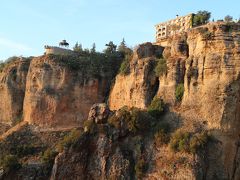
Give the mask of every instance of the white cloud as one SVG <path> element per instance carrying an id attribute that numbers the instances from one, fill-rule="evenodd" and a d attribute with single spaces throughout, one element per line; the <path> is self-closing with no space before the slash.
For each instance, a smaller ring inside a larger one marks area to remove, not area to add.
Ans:
<path id="1" fill-rule="evenodd" d="M 17 51 L 30 51 L 33 49 L 24 44 L 17 42 L 4 38 L 0 37 L 0 47 L 3 47 L 5 49 L 9 48 L 13 49 Z"/>

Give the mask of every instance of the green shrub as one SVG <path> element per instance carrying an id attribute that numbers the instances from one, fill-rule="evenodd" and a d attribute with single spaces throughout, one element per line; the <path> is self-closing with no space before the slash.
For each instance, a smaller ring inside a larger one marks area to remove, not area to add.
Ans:
<path id="1" fill-rule="evenodd" d="M 46 169 L 47 168 L 45 172 L 47 173 L 45 174 L 50 174 L 54 163 L 56 157 L 58 153 L 55 151 L 49 148 L 43 153 L 41 158 L 45 165 L 46 165 Z"/>
<path id="2" fill-rule="evenodd" d="M 209 20 L 211 16 L 211 13 L 207 11 L 198 11 L 193 17 L 193 26 L 197 26 L 202 25 L 208 23 Z"/>
<path id="3" fill-rule="evenodd" d="M 120 129 L 122 124 L 126 122 L 130 121 L 131 117 L 131 115 L 127 107 L 125 106 L 123 107 L 116 113 L 110 117 L 108 119 L 108 123 L 118 129 Z"/>
<path id="4" fill-rule="evenodd" d="M 159 59 L 157 65 L 154 70 L 156 75 L 156 76 L 160 77 L 166 74 L 167 72 L 167 67 L 166 60 L 164 59 Z"/>
<path id="5" fill-rule="evenodd" d="M 95 128 L 95 124 L 93 120 L 85 120 L 83 125 L 84 127 L 84 131 L 88 132 L 93 133 Z"/>
<path id="6" fill-rule="evenodd" d="M 21 166 L 21 165 L 18 160 L 17 156 L 13 155 L 7 155 L 0 161 L 0 165 L 3 167 L 4 171 L 8 172 L 11 171 L 19 169 Z"/>
<path id="7" fill-rule="evenodd" d="M 82 131 L 75 129 L 73 130 L 60 141 L 57 145 L 57 149 L 60 153 L 61 152 L 66 148 L 68 148 L 72 145 L 75 145 L 81 136 L 82 135 Z"/>
<path id="8" fill-rule="evenodd" d="M 186 151 L 188 152 L 190 137 L 190 133 L 186 132 L 178 131 L 176 132 L 172 135 L 172 136 L 170 140 L 170 148 L 174 151 Z"/>
<path id="9" fill-rule="evenodd" d="M 120 68 L 120 74 L 123 75 L 128 75 L 130 72 L 130 62 L 126 60 L 124 60 L 121 65 Z"/>
<path id="10" fill-rule="evenodd" d="M 55 151 L 49 148 L 42 154 L 41 160 L 42 158 L 42 161 L 51 167 L 54 163 L 55 158 L 58 153 Z"/>
<path id="11" fill-rule="evenodd" d="M 132 54 L 125 54 L 125 57 L 123 62 L 122 62 L 119 70 L 121 75 L 128 75 L 130 72 L 130 62 L 132 58 Z"/>
<path id="12" fill-rule="evenodd" d="M 182 100 L 184 93 L 184 84 L 182 83 L 180 84 L 178 84 L 176 88 L 175 93 L 176 100 L 180 102 Z"/>
<path id="13" fill-rule="evenodd" d="M 148 115 L 148 113 L 137 108 L 133 108 L 129 109 L 125 108 L 123 108 L 120 110 L 114 115 L 108 119 L 109 124 L 113 125 L 115 128 L 119 129 L 125 127 L 131 133 L 135 134 L 139 132 L 143 132 L 149 130 L 151 126 L 151 121 L 153 121 L 153 119 L 152 117 Z"/>
<path id="14" fill-rule="evenodd" d="M 149 114 L 153 117 L 158 118 L 164 111 L 165 105 L 162 99 L 155 97 L 154 96 L 153 100 L 152 100 L 150 105 L 149 105 L 147 110 Z"/>
<path id="15" fill-rule="evenodd" d="M 188 132 L 176 131 L 172 136 L 170 140 L 170 147 L 173 151 L 177 152 L 178 151 L 182 152 L 195 153 L 205 147 L 209 139 L 209 137 L 206 132 L 205 132 L 198 134 L 194 134 L 192 135 Z"/>
<path id="16" fill-rule="evenodd" d="M 16 156 L 21 158 L 27 155 L 31 155 L 35 153 L 35 147 L 31 145 L 23 144 L 25 145 L 18 144 L 20 145 L 18 145 L 10 150 L 12 154 L 18 155 Z"/>

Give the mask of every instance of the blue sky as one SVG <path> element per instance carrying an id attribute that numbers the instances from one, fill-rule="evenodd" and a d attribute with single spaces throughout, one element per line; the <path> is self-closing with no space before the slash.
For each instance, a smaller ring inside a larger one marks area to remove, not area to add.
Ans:
<path id="1" fill-rule="evenodd" d="M 112 40 L 115 44 L 119 44 L 123 37 L 124 37 L 128 45 L 132 47 L 140 43 L 148 41 L 154 42 L 154 24 L 174 18 L 176 14 L 183 15 L 200 10 L 207 10 L 212 12 L 212 16 L 215 20 L 220 19 L 229 14 L 238 19 L 240 15 L 239 9 L 240 5 L 240 0 L 183 0 L 130 0 L 1 0 L 0 5 L 0 61 L 14 55 L 35 56 L 43 54 L 44 50 L 44 45 L 57 45 L 60 40 L 66 39 L 72 48 L 76 41 L 81 42 L 84 48 L 90 48 L 95 41 L 98 50 L 101 51 L 106 43 Z"/>

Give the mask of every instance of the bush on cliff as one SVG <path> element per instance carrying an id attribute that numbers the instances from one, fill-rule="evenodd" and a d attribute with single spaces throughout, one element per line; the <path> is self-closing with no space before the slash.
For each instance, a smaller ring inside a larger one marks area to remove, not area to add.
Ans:
<path id="1" fill-rule="evenodd" d="M 180 102 L 182 100 L 184 93 L 184 84 L 182 83 L 180 84 L 178 84 L 175 90 L 175 96 L 177 101 Z"/>
<path id="2" fill-rule="evenodd" d="M 84 126 L 84 131 L 86 132 L 93 133 L 95 129 L 96 125 L 94 121 L 92 120 L 85 120 L 84 123 L 83 128 Z"/>
<path id="3" fill-rule="evenodd" d="M 112 54 L 107 56 L 105 54 L 101 53 L 89 53 L 91 54 L 81 55 L 48 55 L 48 57 L 54 61 L 58 62 L 61 64 L 60 65 L 68 67 L 71 71 L 77 71 L 81 72 L 82 75 L 86 77 L 94 77 L 98 78 L 102 76 L 103 73 L 106 76 L 112 76 L 116 74 L 117 73 L 121 63 L 122 63 L 122 57 L 116 54 Z"/>
<path id="4" fill-rule="evenodd" d="M 165 105 L 162 99 L 155 97 L 151 102 L 151 104 L 149 105 L 147 110 L 150 115 L 156 118 L 157 118 L 162 114 L 163 114 L 165 106 Z"/>
<path id="5" fill-rule="evenodd" d="M 0 166 L 2 166 L 4 170 L 4 171 L 8 173 L 8 172 L 16 170 L 20 168 L 21 166 L 21 165 L 18 160 L 18 158 L 14 155 L 6 155 L 0 162 Z"/>
<path id="6" fill-rule="evenodd" d="M 211 16 L 211 12 L 205 11 L 198 11 L 197 14 L 196 13 L 193 17 L 193 26 L 197 26 L 202 25 L 208 23 L 209 20 Z"/>
<path id="7" fill-rule="evenodd" d="M 190 133 L 188 132 L 176 131 L 178 132 L 175 132 L 172 136 L 170 140 L 170 147 L 173 151 L 177 152 L 178 151 L 189 152 L 189 147 L 190 137 Z"/>
<path id="8" fill-rule="evenodd" d="M 79 139 L 82 135 L 82 131 L 80 130 L 75 129 L 73 130 L 67 135 L 57 144 L 57 149 L 60 153 L 61 152 L 66 148 L 68 148 L 72 145 L 76 144 Z"/>
<path id="9" fill-rule="evenodd" d="M 130 72 L 130 62 L 132 58 L 132 54 L 130 53 L 126 54 L 125 55 L 124 60 L 121 65 L 119 70 L 121 75 L 128 75 Z"/>
<path id="10" fill-rule="evenodd" d="M 149 117 L 148 113 L 137 108 L 133 108 L 129 109 L 125 107 L 121 109 L 116 113 L 108 119 L 108 123 L 118 129 L 125 128 L 131 133 L 134 134 L 146 132 L 150 129 L 152 124 L 151 124 L 154 120 L 150 115 Z"/>
<path id="11" fill-rule="evenodd" d="M 11 153 L 17 155 L 17 157 L 21 158 L 25 156 L 34 154 L 36 151 L 36 149 L 33 145 L 29 144 L 19 144 L 13 148 L 10 149 Z"/>
<path id="12" fill-rule="evenodd" d="M 156 75 L 156 76 L 160 77 L 166 74 L 167 72 L 167 67 L 166 60 L 161 58 L 161 59 L 158 60 L 157 65 L 154 70 Z"/>
<path id="13" fill-rule="evenodd" d="M 189 132 L 177 131 L 171 136 L 170 143 L 170 147 L 173 151 L 178 152 L 176 151 L 183 152 L 192 153 L 196 153 L 207 145 L 209 138 L 208 134 L 205 132 L 204 132 L 197 134 L 190 134 Z"/>
<path id="14" fill-rule="evenodd" d="M 43 163 L 44 163 L 46 168 L 44 172 L 44 174 L 46 174 L 50 175 L 50 174 L 52 170 L 52 168 L 54 164 L 55 159 L 58 153 L 54 150 L 49 148 L 41 155 L 41 159 Z"/>

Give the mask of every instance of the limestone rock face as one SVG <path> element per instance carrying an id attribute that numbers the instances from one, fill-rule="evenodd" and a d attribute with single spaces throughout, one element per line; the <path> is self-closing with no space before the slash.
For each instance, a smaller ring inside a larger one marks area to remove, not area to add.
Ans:
<path id="1" fill-rule="evenodd" d="M 164 48 L 148 43 L 138 46 L 134 52 L 133 57 L 130 62 L 130 73 L 127 75 L 122 75 L 120 74 L 116 77 L 115 84 L 110 94 L 109 103 L 110 109 L 115 110 L 119 109 L 125 105 L 131 107 L 145 108 L 150 103 L 152 99 L 155 95 L 157 91 L 159 84 L 158 78 L 155 76 L 154 69 L 156 62 L 156 56 L 160 56 Z"/>
<path id="2" fill-rule="evenodd" d="M 51 180 L 63 179 L 67 179 L 70 177 L 73 179 L 98 179 L 102 180 L 109 179 L 132 179 L 133 175 L 133 168 L 134 166 L 131 154 L 129 154 L 121 150 L 118 144 L 113 144 L 109 138 L 104 134 L 99 135 L 95 137 L 90 135 L 85 134 L 81 138 L 78 143 L 77 148 L 75 148 L 58 155 L 55 161 L 51 178 Z"/>
<path id="3" fill-rule="evenodd" d="M 30 62 L 27 60 L 19 58 L 15 60 L 15 61 L 8 64 L 6 66 L 0 74 L 0 95 L 1 99 L 0 108 L 0 122 L 3 123 L 11 124 L 12 123 L 17 119 L 21 120 L 22 117 L 23 105 L 25 91 L 26 81 L 26 77 L 27 75 Z"/>
<path id="4" fill-rule="evenodd" d="M 84 72 L 84 70 L 75 70 L 70 68 L 64 64 L 58 59 L 52 59 L 47 56 L 34 58 L 30 66 L 27 78 L 26 91 L 24 103 L 24 120 L 37 125 L 57 128 L 64 127 L 62 128 L 77 126 L 82 126 L 82 121 L 87 119 L 89 110 L 92 105 L 96 103 L 100 103 L 104 101 L 110 86 L 110 83 L 114 75 L 112 74 L 107 74 L 108 71 L 100 73 L 98 77 L 90 76 L 90 73 Z"/>
<path id="5" fill-rule="evenodd" d="M 162 54 L 167 64 L 167 73 L 157 79 L 153 72 L 153 67 L 149 68 L 150 62 L 155 58 L 143 56 L 139 51 L 144 51 L 143 47 L 136 51 L 138 55 L 133 56 L 130 67 L 130 74 L 126 76 L 118 75 L 114 86 L 110 95 L 110 109 L 118 109 L 124 106 L 133 106 L 145 109 L 155 94 L 160 97 L 182 118 L 182 128 L 193 131 L 198 127 L 211 130 L 214 137 L 217 141 L 210 146 L 207 163 L 209 168 L 205 173 L 207 178 L 240 179 L 238 164 L 239 160 L 240 124 L 240 102 L 240 33 L 240 24 L 229 25 L 220 23 L 213 23 L 201 27 L 195 28 L 184 34 L 176 35 L 168 39 L 168 45 L 164 50 Z M 182 101 L 177 103 L 177 109 L 175 106 L 176 100 L 175 91 L 178 84 L 184 84 L 184 95 Z"/>
<path id="6" fill-rule="evenodd" d="M 100 103 L 102 104 L 94 104 L 91 108 L 89 112 L 88 120 L 91 121 L 93 121 L 98 124 L 105 123 L 110 113 L 110 111 L 108 107 L 105 103 Z"/>

